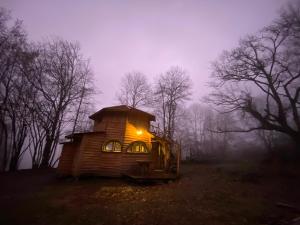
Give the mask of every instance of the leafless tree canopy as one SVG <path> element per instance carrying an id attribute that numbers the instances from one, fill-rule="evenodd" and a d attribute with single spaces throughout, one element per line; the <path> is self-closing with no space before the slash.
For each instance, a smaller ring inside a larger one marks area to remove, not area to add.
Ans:
<path id="1" fill-rule="evenodd" d="M 22 29 L 22 25 L 18 20 L 9 27 L 10 15 L 5 9 L 0 9 L 0 110 L 0 146 L 1 170 L 9 169 L 14 170 L 18 169 L 19 163 L 25 152 L 29 152 L 32 159 L 32 163 L 33 167 L 44 167 L 53 166 L 57 157 L 56 152 L 58 142 L 61 135 L 61 131 L 68 125 L 73 127 L 73 132 L 78 125 L 80 119 L 80 115 L 86 108 L 87 99 L 93 93 L 92 82 L 92 74 L 87 60 L 81 55 L 79 45 L 57 38 L 41 43 L 37 43 L 29 44 L 26 38 L 26 32 Z"/>
<path id="2" fill-rule="evenodd" d="M 18 166 L 19 161 L 27 147 L 23 147 L 27 133 L 28 125 L 28 111 L 25 107 L 30 101 L 29 86 L 23 86 L 24 79 L 21 75 L 20 66 L 24 58 L 25 53 L 24 52 L 27 46 L 26 39 L 26 34 L 23 29 L 20 21 L 15 21 L 11 27 L 7 24 L 11 22 L 10 15 L 5 9 L 0 8 L 0 87 L 0 149 L 1 169 L 3 170 L 8 166 L 11 170 L 15 170 Z"/>
<path id="3" fill-rule="evenodd" d="M 157 105 L 157 109 L 156 111 L 161 121 L 163 132 L 168 138 L 173 139 L 176 124 L 176 120 L 178 109 L 179 104 L 189 99 L 191 87 L 191 82 L 189 77 L 185 71 L 179 67 L 171 67 L 168 71 L 160 76 L 155 85 L 155 101 Z"/>
<path id="4" fill-rule="evenodd" d="M 202 103 L 194 103 L 189 106 L 181 110 L 181 117 L 177 119 L 177 124 L 175 133 L 176 139 L 181 141 L 182 145 L 182 151 L 185 157 L 190 159 L 203 161 L 206 160 L 219 159 L 217 160 L 223 159 L 226 153 L 230 152 L 230 149 L 233 149 L 234 137 L 233 133 L 223 132 L 215 132 L 213 131 L 220 128 L 226 130 L 234 121 L 232 115 L 219 113 L 211 109 L 208 104 Z"/>
<path id="5" fill-rule="evenodd" d="M 287 134 L 300 146 L 300 124 L 299 111 L 300 103 L 299 99 L 300 91 L 300 56 L 299 52 L 300 34 L 300 5 L 298 1 L 298 5 L 291 5 L 282 11 L 281 17 L 256 35 L 250 35 L 240 41 L 239 46 L 231 51 L 226 51 L 214 64 L 213 76 L 215 79 L 213 86 L 216 90 L 211 96 L 211 100 L 217 105 L 223 107 L 227 112 L 240 111 L 250 116 L 255 122 L 247 131 L 260 129 L 269 130 L 273 130 Z M 259 104 L 257 98 L 263 98 L 263 104 Z"/>
<path id="6" fill-rule="evenodd" d="M 90 81 L 90 70 L 86 61 L 80 53 L 80 49 L 78 44 L 74 44 L 60 39 L 56 39 L 45 43 L 38 44 L 36 47 L 37 57 L 33 60 L 31 64 L 24 67 L 24 72 L 29 81 L 37 91 L 40 98 L 36 103 L 39 108 L 35 110 L 39 115 L 41 126 L 45 131 L 45 143 L 43 147 L 43 152 L 41 166 L 45 167 L 52 163 L 54 158 L 56 146 L 60 136 L 61 129 L 65 121 L 68 111 L 71 110 L 71 106 L 79 103 L 79 107 L 81 106 L 82 100 L 90 91 L 88 85 Z"/>
<path id="7" fill-rule="evenodd" d="M 122 104 L 124 104 L 132 107 L 135 108 L 142 106 L 148 105 L 151 101 L 151 95 L 152 97 L 150 85 L 148 83 L 146 76 L 140 72 L 130 72 L 132 73 L 128 73 L 122 78 L 120 90 L 117 94 L 118 101 Z"/>

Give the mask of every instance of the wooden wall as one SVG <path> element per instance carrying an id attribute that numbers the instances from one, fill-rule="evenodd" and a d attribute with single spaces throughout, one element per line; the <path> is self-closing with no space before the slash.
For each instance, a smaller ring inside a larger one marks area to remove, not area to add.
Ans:
<path id="1" fill-rule="evenodd" d="M 121 160 L 122 153 L 112 153 L 102 152 L 102 145 L 108 140 L 106 134 L 96 133 L 85 134 L 82 141 L 83 143 L 82 147 L 80 151 L 81 152 L 80 159 L 78 163 L 79 167 L 75 172 L 74 170 L 74 175 L 89 174 L 104 176 L 119 176 L 120 172 L 120 168 Z"/>
<path id="2" fill-rule="evenodd" d="M 151 138 L 154 136 L 149 132 L 150 122 L 147 118 L 148 117 L 143 117 L 136 115 L 129 115 L 127 118 L 126 123 L 126 127 L 124 137 L 124 142 L 123 144 L 125 149 L 127 148 L 129 144 L 135 141 L 142 141 L 146 143 L 147 147 L 151 150 Z M 138 129 L 139 131 L 140 129 L 143 133 L 140 135 L 137 134 Z"/>
<path id="3" fill-rule="evenodd" d="M 59 161 L 58 167 L 57 170 L 60 175 L 71 175 L 72 173 L 73 163 L 75 154 L 78 149 L 78 143 L 64 143 Z"/>
<path id="4" fill-rule="evenodd" d="M 125 125 L 126 117 L 127 116 L 123 113 L 107 113 L 103 115 L 103 116 L 99 121 L 99 119 L 94 121 L 94 131 L 105 131 L 108 135 L 119 138 L 123 138 Z"/>
<path id="5" fill-rule="evenodd" d="M 126 123 L 126 127 L 124 135 L 123 150 L 122 164 L 121 168 L 122 172 L 123 173 L 127 172 L 131 170 L 135 170 L 137 166 L 137 160 L 150 160 L 152 159 L 151 152 L 151 140 L 153 136 L 149 131 L 150 126 L 150 122 L 148 118 L 143 116 L 131 114 L 127 118 Z M 142 141 L 146 143 L 146 145 L 150 151 L 147 155 L 147 153 L 127 153 L 126 150 L 130 143 L 134 142 L 135 141 Z M 137 133 L 138 129 L 142 131 L 142 134 L 138 135 Z"/>
<path id="6" fill-rule="evenodd" d="M 121 169 L 121 173 L 132 172 L 136 172 L 136 171 L 138 168 L 137 160 L 151 160 L 151 154 L 139 153 L 123 153 L 122 160 Z"/>
<path id="7" fill-rule="evenodd" d="M 110 113 L 112 114 L 105 114 L 100 121 L 95 121 L 94 131 L 105 131 L 105 133 L 93 133 L 85 134 L 82 140 L 82 144 L 80 148 L 80 154 L 78 157 L 78 162 L 76 163 L 78 167 L 74 169 L 73 174 L 75 176 L 83 174 L 91 174 L 103 176 L 120 176 L 121 171 L 122 153 L 114 153 L 102 152 L 102 147 L 107 141 L 112 140 L 117 140 L 123 143 L 126 121 L 126 115 L 122 114 Z"/>

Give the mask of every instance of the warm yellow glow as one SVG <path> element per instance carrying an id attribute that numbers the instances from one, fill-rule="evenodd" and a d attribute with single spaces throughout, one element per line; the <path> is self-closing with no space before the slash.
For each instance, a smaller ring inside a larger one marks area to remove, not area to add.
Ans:
<path id="1" fill-rule="evenodd" d="M 138 130 L 136 131 L 137 135 L 142 135 L 143 133 L 143 131 L 142 130 Z"/>

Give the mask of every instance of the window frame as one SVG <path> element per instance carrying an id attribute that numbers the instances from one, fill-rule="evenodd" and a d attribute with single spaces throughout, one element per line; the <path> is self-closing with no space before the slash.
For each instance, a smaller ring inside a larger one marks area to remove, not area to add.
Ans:
<path id="1" fill-rule="evenodd" d="M 105 142 L 102 146 L 102 152 L 107 153 L 121 153 L 122 151 L 122 144 L 119 140 L 111 139 L 113 140 L 109 140 Z M 107 149 L 106 151 L 106 146 L 110 143 L 112 143 L 112 150 L 108 151 Z M 120 151 L 115 151 L 115 147 L 116 143 L 120 145 Z"/>
<path id="2" fill-rule="evenodd" d="M 141 141 L 136 141 L 132 142 L 128 145 L 126 149 L 126 153 L 133 154 L 150 154 L 150 150 L 145 142 Z M 141 153 L 140 148 L 139 146 L 139 151 L 127 151 L 130 149 L 132 150 L 134 145 L 136 144 L 141 144 L 139 145 L 144 147 L 145 150 L 146 148 L 146 152 L 142 152 Z"/>

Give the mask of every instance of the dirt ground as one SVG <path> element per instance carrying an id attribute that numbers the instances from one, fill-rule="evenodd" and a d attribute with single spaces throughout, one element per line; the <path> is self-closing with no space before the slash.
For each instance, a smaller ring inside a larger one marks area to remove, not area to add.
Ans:
<path id="1" fill-rule="evenodd" d="M 181 178 L 175 182 L 151 184 L 135 184 L 123 179 L 92 178 L 76 180 L 72 179 L 58 179 L 55 174 L 55 170 L 26 170 L 13 173 L 0 173 L 0 224 L 7 225 L 13 224 L 58 225 L 76 225 L 91 224 L 96 225 L 109 224 L 124 225 L 129 224 L 134 225 L 151 224 L 155 225 L 176 224 L 219 225 L 234 224 L 238 225 L 257 224 L 265 224 L 272 225 L 285 224 L 295 218 L 300 217 L 300 213 L 296 210 L 284 207 L 278 207 L 276 203 L 283 203 L 300 208 L 300 172 L 299 167 L 273 165 L 263 165 L 255 163 L 245 162 L 241 163 L 211 164 L 183 164 Z"/>

